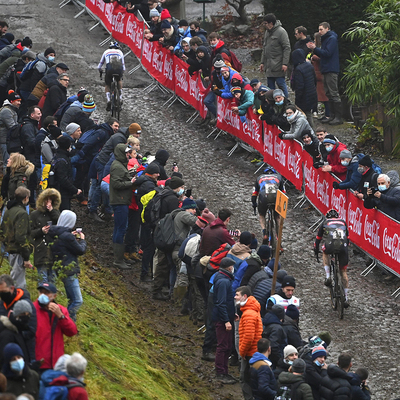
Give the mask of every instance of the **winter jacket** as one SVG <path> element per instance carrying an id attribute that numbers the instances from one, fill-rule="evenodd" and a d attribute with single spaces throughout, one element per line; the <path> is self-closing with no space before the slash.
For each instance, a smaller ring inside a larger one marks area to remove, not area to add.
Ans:
<path id="1" fill-rule="evenodd" d="M 390 187 L 381 193 L 380 199 L 372 195 L 366 197 L 364 201 L 364 207 L 368 209 L 376 208 L 394 219 L 400 222 L 400 187 Z"/>
<path id="2" fill-rule="evenodd" d="M 228 66 L 232 66 L 231 54 L 225 44 L 222 40 L 219 40 L 216 46 L 212 48 L 210 60 L 214 60 L 217 55 L 221 55 L 221 56 L 223 60 Z"/>
<path id="3" fill-rule="evenodd" d="M 278 381 L 279 375 L 283 372 L 288 372 L 289 368 L 291 365 L 287 363 L 286 363 L 284 358 L 280 358 L 277 363 L 276 367 L 273 372 L 274 372 L 274 375 L 278 383 Z"/>
<path id="4" fill-rule="evenodd" d="M 21 129 L 21 141 L 23 148 L 23 154 L 27 160 L 35 164 L 35 139 L 38 132 L 38 121 L 32 119 L 28 116 L 26 116 L 21 120 L 24 124 Z"/>
<path id="5" fill-rule="evenodd" d="M 12 393 L 16 396 L 26 393 L 32 395 L 35 400 L 38 400 L 40 380 L 37 372 L 33 370 L 28 367 L 26 362 L 22 375 L 18 375 L 12 371 L 9 365 L 9 360 L 5 360 L 2 372 L 6 376 L 7 380 L 7 387 L 6 392 Z"/>
<path id="6" fill-rule="evenodd" d="M 239 267 L 235 273 L 233 285 L 232 286 L 234 291 L 241 286 L 246 286 L 252 275 L 257 272 L 262 268 L 263 263 L 257 253 L 251 253 L 249 257 L 240 264 Z M 246 281 L 244 278 L 246 275 Z"/>
<path id="7" fill-rule="evenodd" d="M 41 144 L 41 151 L 40 156 L 41 154 L 43 164 L 50 164 L 54 157 L 58 148 L 58 144 L 56 140 L 52 139 L 50 135 L 44 138 Z M 73 151 L 72 148 L 70 153 L 74 152 Z M 73 146 L 72 144 L 71 147 Z"/>
<path id="8" fill-rule="evenodd" d="M 310 154 L 313 159 L 313 163 L 318 165 L 320 164 L 322 159 L 321 155 L 319 151 L 319 143 L 320 143 L 317 138 L 313 135 L 311 137 L 311 143 L 307 145 L 302 140 L 303 147 L 306 152 Z M 322 162 L 321 166 L 323 164 L 323 160 Z"/>
<path id="9" fill-rule="evenodd" d="M 221 322 L 225 323 L 228 322 L 233 323 L 235 316 L 234 293 L 232 287 L 233 275 L 225 269 L 221 269 L 215 273 L 215 276 L 213 284 L 213 299 L 214 307 L 212 311 L 212 320 L 216 322 Z"/>
<path id="10" fill-rule="evenodd" d="M 21 166 L 17 171 L 16 169 L 12 175 L 11 170 L 8 166 L 6 174 L 3 178 L 1 189 L 1 194 L 3 199 L 7 199 L 11 200 L 14 199 L 15 191 L 18 187 L 22 186 L 27 188 L 28 186 L 30 176 L 33 172 L 35 168 L 32 163 L 28 162 L 25 166 Z"/>
<path id="11" fill-rule="evenodd" d="M 55 181 L 57 184 L 57 189 L 60 193 L 62 197 L 72 198 L 73 195 L 77 194 L 78 190 L 73 183 L 73 178 L 72 167 L 68 151 L 59 148 L 56 150 L 54 171 Z"/>
<path id="12" fill-rule="evenodd" d="M 268 125 L 276 125 L 284 131 L 289 131 L 291 127 L 289 122 L 287 121 L 286 114 L 286 107 L 292 104 L 289 99 L 285 98 L 284 102 L 281 106 L 274 104 L 276 103 L 268 104 L 267 102 L 263 102 L 262 109 L 264 113 L 261 117 L 261 120 L 265 121 Z"/>
<path id="13" fill-rule="evenodd" d="M 200 252 L 202 256 L 207 255 L 211 256 L 211 254 L 223 244 L 226 243 L 230 244 L 232 246 L 236 243 L 230 236 L 225 224 L 220 218 L 216 218 L 215 220 L 204 229 L 200 246 Z"/>
<path id="14" fill-rule="evenodd" d="M 15 58 L 19 58 L 24 48 L 20 43 L 17 44 L 10 44 L 6 46 L 0 50 L 0 63 L 2 63 L 8 59 L 12 57 Z"/>
<path id="15" fill-rule="evenodd" d="M 197 216 L 183 210 L 180 210 L 177 214 L 174 219 L 174 228 L 177 235 L 182 242 L 188 235 L 192 227 L 196 224 L 197 218 Z M 180 246 L 179 244 L 178 248 L 178 250 Z"/>
<path id="16" fill-rule="evenodd" d="M 14 107 L 8 100 L 6 100 L 3 107 L 0 111 L 0 144 L 6 144 L 7 135 L 9 130 L 18 123 L 18 108 Z"/>
<path id="17" fill-rule="evenodd" d="M 249 296 L 245 305 L 239 307 L 242 314 L 239 324 L 239 353 L 242 358 L 246 357 L 250 357 L 257 352 L 257 344 L 259 340 L 262 337 L 263 327 L 260 314 L 260 304 L 253 296 Z"/>
<path id="18" fill-rule="evenodd" d="M 313 397 L 311 388 L 304 380 L 303 376 L 299 375 L 295 375 L 289 372 L 282 372 L 279 376 L 279 386 L 284 385 L 291 385 L 296 384 L 299 382 L 303 382 L 297 386 L 296 395 L 296 400 L 314 400 Z"/>
<path id="19" fill-rule="evenodd" d="M 379 175 L 379 174 L 374 171 L 372 167 L 371 168 L 367 168 L 369 169 L 363 173 L 360 182 L 358 186 L 357 191 L 363 194 L 364 196 L 364 200 L 368 197 L 367 190 L 369 188 L 377 188 L 377 179 Z M 368 183 L 367 187 L 366 183 Z"/>
<path id="20" fill-rule="evenodd" d="M 160 218 L 160 219 L 164 217 L 169 213 L 178 208 L 179 208 L 179 199 L 176 192 L 175 192 L 171 189 L 169 187 L 165 187 L 160 193 L 161 197 Z"/>
<path id="21" fill-rule="evenodd" d="M 75 323 L 70 318 L 67 308 L 59 304 L 58 305 L 62 313 L 66 317 L 60 319 L 56 317 L 54 313 L 40 306 L 37 300 L 33 303 L 36 310 L 38 328 L 36 332 L 36 360 L 44 359 L 44 363 L 41 365 L 41 369 L 53 369 L 58 359 L 65 353 L 64 348 L 64 340 L 63 335 L 71 337 L 77 334 L 77 328 Z"/>
<path id="22" fill-rule="evenodd" d="M 320 57 L 320 70 L 322 74 L 331 73 L 339 73 L 340 69 L 339 60 L 338 37 L 334 31 L 329 30 L 326 34 L 321 37 L 321 48 L 316 47 L 314 50 L 315 54 Z"/>
<path id="23" fill-rule="evenodd" d="M 360 377 L 355 373 L 348 373 L 348 374 L 351 378 L 350 382 L 352 391 L 352 395 L 351 399 L 354 400 L 370 400 L 371 396 L 371 393 L 369 388 L 366 384 L 362 384 L 362 381 Z"/>
<path id="24" fill-rule="evenodd" d="M 104 165 L 106 165 L 109 160 L 112 153 L 113 153 L 116 146 L 121 143 L 127 143 L 127 137 L 129 136 L 129 132 L 128 128 L 122 128 L 110 137 L 106 142 L 99 153 L 96 158 L 97 161 Z"/>
<path id="25" fill-rule="evenodd" d="M 40 100 L 42 97 L 46 89 L 50 89 L 52 86 L 57 84 L 58 83 L 57 79 L 59 75 L 55 66 L 54 66 L 50 68 L 42 79 L 40 79 L 32 91 L 29 97 L 29 99 L 35 100 L 34 99 Z"/>
<path id="26" fill-rule="evenodd" d="M 81 128 L 82 133 L 84 133 L 89 130 L 97 127 L 96 123 L 90 118 L 91 113 L 84 112 L 80 110 L 76 112 L 75 111 L 69 123 L 73 122 L 78 124 Z M 73 107 L 71 106 L 66 112 L 64 115 L 64 117 L 67 113 Z M 65 122 L 63 116 L 62 122 Z M 76 110 L 71 110 L 74 111 Z"/>
<path id="27" fill-rule="evenodd" d="M 141 197 L 146 194 L 153 190 L 157 187 L 157 181 L 155 180 L 151 177 L 149 176 L 144 173 L 139 177 L 137 178 L 134 184 L 134 187 L 137 188 L 136 193 L 136 201 L 138 205 L 140 210 L 142 210 L 142 208 Z"/>
<path id="28" fill-rule="evenodd" d="M 42 230 L 44 226 L 48 225 L 47 221 L 52 221 L 52 225 L 56 225 L 60 214 L 59 208 L 61 201 L 61 195 L 56 189 L 47 189 L 46 193 L 41 192 L 36 201 L 36 210 L 30 214 L 30 220 L 31 238 L 34 248 L 34 265 L 37 266 L 50 268 L 53 264 L 53 260 L 50 248 L 49 249 L 50 237 L 48 234 L 44 234 Z M 50 211 L 46 208 L 45 201 L 51 197 L 53 209 Z"/>
<path id="29" fill-rule="evenodd" d="M 240 104 L 238 106 L 239 116 L 244 116 L 247 112 L 248 109 L 253 106 L 254 100 L 254 93 L 250 90 L 248 90 L 242 89 L 242 93 L 240 98 L 239 100 Z"/>
<path id="30" fill-rule="evenodd" d="M 327 375 L 321 380 L 319 392 L 320 392 L 320 400 L 351 400 L 352 390 L 350 382 L 352 377 L 348 375 L 345 371 L 338 366 L 333 364 L 330 364 L 327 369 Z"/>
<path id="31" fill-rule="evenodd" d="M 75 378 L 69 376 L 61 375 L 54 379 L 50 384 L 50 386 L 72 386 L 68 390 L 68 395 L 67 400 L 89 400 L 85 387 L 86 385 L 81 381 Z"/>
<path id="32" fill-rule="evenodd" d="M 282 135 L 282 139 L 286 140 L 295 139 L 301 142 L 302 134 L 305 132 L 309 132 L 310 136 L 314 134 L 314 132 L 310 126 L 307 119 L 304 114 L 297 110 L 293 118 L 289 121 L 290 125 L 290 131 Z"/>
<path id="33" fill-rule="evenodd" d="M 126 145 L 124 144 L 118 144 L 114 150 L 115 158 L 111 166 L 110 173 L 110 181 L 109 196 L 111 205 L 129 205 L 131 201 L 132 195 L 133 185 L 127 167 L 128 162 L 125 151 Z"/>
<path id="34" fill-rule="evenodd" d="M 32 69 L 32 74 L 26 79 L 22 81 L 20 86 L 20 90 L 31 93 L 34 88 L 39 81 L 45 74 L 52 65 L 53 63 L 46 58 L 43 53 L 39 53 L 37 57 L 38 61 Z"/>
<path id="35" fill-rule="evenodd" d="M 250 360 L 249 362 L 251 369 L 251 386 L 253 394 L 255 400 L 274 400 L 276 393 L 276 380 L 271 368 L 272 363 L 265 355 L 258 352 L 256 352 Z"/>
<path id="36" fill-rule="evenodd" d="M 42 120 L 48 116 L 52 116 L 56 112 L 60 105 L 64 103 L 67 99 L 67 88 L 63 86 L 58 80 L 57 83 L 50 87 L 45 100 L 42 113 Z"/>
<path id="37" fill-rule="evenodd" d="M 180 42 L 181 37 L 180 36 L 178 30 L 178 28 L 174 26 L 172 26 L 170 27 L 174 30 L 173 31 L 172 35 L 168 38 L 167 39 L 164 35 L 164 41 L 161 43 L 163 47 L 169 48 L 171 46 L 175 48 Z"/>
<path id="38" fill-rule="evenodd" d="M 227 257 L 228 257 L 235 261 L 234 270 L 235 274 L 236 274 L 239 267 L 243 260 L 247 259 L 250 255 L 251 253 L 251 249 L 246 245 L 242 244 L 238 242 L 238 243 L 234 244 L 232 248 L 228 251 Z"/>
<path id="39" fill-rule="evenodd" d="M 231 82 L 232 78 L 235 74 L 240 76 L 236 71 L 231 68 L 229 68 L 229 72 L 230 74 L 227 80 L 222 75 L 221 80 L 223 85 L 223 89 L 221 95 L 220 95 L 222 98 L 229 99 L 233 98 L 233 94 L 231 93 L 231 89 L 232 87 Z"/>
<path id="40" fill-rule="evenodd" d="M 78 239 L 71 233 L 71 229 L 62 226 L 52 225 L 49 230 L 49 234 L 52 240 L 51 250 L 53 255 L 54 261 L 61 261 L 61 272 L 67 276 L 72 276 L 80 273 L 80 269 L 78 260 L 78 256 L 85 254 L 87 246 L 86 240 Z"/>
<path id="41" fill-rule="evenodd" d="M 158 179 L 162 181 L 168 179 L 168 177 L 164 168 L 168 160 L 170 155 L 169 155 L 168 151 L 167 151 L 163 149 L 159 149 L 156 153 L 154 162 L 153 163 L 157 164 L 160 170 L 160 175 Z"/>
<path id="42" fill-rule="evenodd" d="M 7 38 L 3 36 L 4 37 L 0 38 L 0 50 L 4 49 L 7 46 L 12 45 L 12 44 Z"/>
<path id="43" fill-rule="evenodd" d="M 197 51 L 201 51 L 204 53 L 204 57 L 200 59 L 197 56 L 195 60 L 190 60 L 190 59 L 187 61 L 190 66 L 189 65 L 188 71 L 191 76 L 195 72 L 201 70 L 201 74 L 203 78 L 208 77 L 210 77 L 211 71 L 210 65 L 211 63 L 210 58 L 209 51 L 206 46 L 199 46 Z"/>
<path id="44" fill-rule="evenodd" d="M 357 170 L 359 165 L 358 162 L 358 158 L 359 157 L 355 156 L 347 167 L 347 171 L 346 178 L 345 180 L 339 183 L 339 189 L 349 189 L 356 190 L 361 180 L 362 176 Z"/>
<path id="45" fill-rule="evenodd" d="M 295 92 L 295 104 L 303 111 L 317 110 L 318 99 L 317 95 L 316 84 L 317 83 L 314 68 L 309 62 L 306 62 L 304 50 L 298 49 L 293 51 L 292 56 L 292 61 L 295 68 L 294 70 L 292 82 L 292 88 Z"/>
<path id="46" fill-rule="evenodd" d="M 42 149 L 42 143 L 46 137 L 50 135 L 50 134 L 46 129 L 42 127 L 38 132 L 36 135 L 35 140 L 35 161 L 34 165 L 38 168 L 41 168 L 41 158 L 40 160 Z"/>
<path id="47" fill-rule="evenodd" d="M 327 374 L 327 370 L 320 367 L 315 364 L 310 358 L 304 359 L 306 363 L 306 367 L 305 380 L 311 387 L 314 399 L 315 400 L 320 400 L 319 388 L 322 380 Z"/>
<path id="48" fill-rule="evenodd" d="M 270 359 L 273 364 L 276 365 L 279 359 L 283 357 L 283 350 L 287 343 L 287 338 L 284 330 L 282 326 L 282 323 L 276 315 L 272 313 L 267 313 L 263 319 L 264 330 L 262 336 L 269 339 L 271 346 L 271 350 Z"/>
<path id="49" fill-rule="evenodd" d="M 71 104 L 71 105 L 65 112 L 61 119 L 60 126 L 59 124 L 60 128 L 63 132 L 65 132 L 67 125 L 73 121 L 75 117 L 78 113 L 82 112 L 82 103 L 77 100 Z"/>
<path id="50" fill-rule="evenodd" d="M 295 49 L 293 50 L 299 49 L 303 50 L 305 57 L 310 53 L 311 53 L 311 50 L 307 48 L 307 43 L 312 41 L 311 37 L 308 34 L 305 39 L 301 39 L 297 40 L 293 47 Z M 293 58 L 292 59 L 292 63 L 295 64 L 293 60 Z M 292 57 L 293 57 L 293 53 L 292 52 Z"/>
<path id="51" fill-rule="evenodd" d="M 304 345 L 308 343 L 304 341 L 301 337 L 298 325 L 298 322 L 285 315 L 284 321 L 282 326 L 287 338 L 287 343 L 297 348 L 304 346 Z"/>
<path id="52" fill-rule="evenodd" d="M 274 26 L 271 30 L 266 30 L 264 37 L 263 49 L 261 59 L 261 63 L 264 64 L 264 68 L 267 77 L 284 77 L 285 73 L 282 69 L 282 65 L 288 65 L 290 57 L 291 50 L 289 38 L 287 32 L 282 26 L 281 22 L 277 20 Z"/>
<path id="53" fill-rule="evenodd" d="M 337 176 L 340 180 L 344 180 L 346 177 L 347 171 L 347 167 L 342 165 L 341 163 L 340 154 L 343 150 L 347 149 L 346 145 L 340 142 L 337 142 L 334 146 L 332 150 L 328 153 L 327 160 L 328 164 L 332 167 L 331 172 L 332 173 Z"/>

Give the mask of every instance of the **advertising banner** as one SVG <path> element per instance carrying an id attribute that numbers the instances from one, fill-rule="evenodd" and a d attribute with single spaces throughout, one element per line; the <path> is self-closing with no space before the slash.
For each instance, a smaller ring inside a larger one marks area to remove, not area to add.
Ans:
<path id="1" fill-rule="evenodd" d="M 133 14 L 126 14 L 127 16 L 126 21 L 124 27 L 123 35 L 121 34 L 119 39 L 117 35 L 115 38 L 128 46 L 136 56 L 140 59 L 141 57 L 143 40 L 144 40 L 144 21 L 139 21 L 137 17 Z"/>
<path id="2" fill-rule="evenodd" d="M 99 17 L 99 18 L 110 33 L 112 30 L 112 24 L 113 18 L 114 4 L 118 3 L 105 3 L 101 0 L 86 0 L 86 7 L 95 15 Z"/>

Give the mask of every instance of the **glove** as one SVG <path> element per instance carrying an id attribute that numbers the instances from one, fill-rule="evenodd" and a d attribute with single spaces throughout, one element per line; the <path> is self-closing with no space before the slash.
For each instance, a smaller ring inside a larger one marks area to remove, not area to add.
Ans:
<path id="1" fill-rule="evenodd" d="M 247 120 L 245 116 L 240 116 L 240 119 L 243 124 L 247 123 Z"/>
<path id="2" fill-rule="evenodd" d="M 317 262 L 319 262 L 319 244 L 318 246 L 315 242 L 314 245 L 314 251 Z"/>
<path id="3" fill-rule="evenodd" d="M 221 96 L 222 92 L 221 90 L 217 89 L 212 91 L 218 96 Z"/>
<path id="4" fill-rule="evenodd" d="M 100 80 L 102 80 L 103 71 L 100 69 L 99 72 L 100 76 Z"/>
<path id="5" fill-rule="evenodd" d="M 281 133 L 278 134 L 278 136 L 282 141 L 283 139 L 283 135 L 285 134 L 281 132 Z"/>
<path id="6" fill-rule="evenodd" d="M 332 185 L 334 189 L 339 189 L 339 183 L 336 181 L 334 181 Z"/>

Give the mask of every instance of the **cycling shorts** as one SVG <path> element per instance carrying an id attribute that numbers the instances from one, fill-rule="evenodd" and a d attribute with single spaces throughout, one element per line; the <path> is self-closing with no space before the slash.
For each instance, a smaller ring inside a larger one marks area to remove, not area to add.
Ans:
<path id="1" fill-rule="evenodd" d="M 116 81 L 118 82 L 122 79 L 123 71 L 122 66 L 121 69 L 117 70 L 109 69 L 108 70 L 106 69 L 105 79 L 105 83 L 107 86 L 111 86 L 113 75 L 119 75 L 117 76 L 116 77 Z"/>
<path id="2" fill-rule="evenodd" d="M 264 216 L 267 214 L 267 211 L 269 207 L 273 210 L 275 214 L 275 205 L 273 204 L 269 204 L 266 202 L 265 201 L 263 202 L 258 201 L 258 203 L 257 207 L 259 215 Z"/>
<path id="3" fill-rule="evenodd" d="M 347 245 L 343 245 L 338 254 L 339 268 L 342 270 L 347 270 L 348 262 L 348 247 Z M 334 249 L 326 248 L 324 243 L 322 247 L 322 249 L 323 253 L 328 254 L 332 254 L 335 252 L 331 251 Z"/>

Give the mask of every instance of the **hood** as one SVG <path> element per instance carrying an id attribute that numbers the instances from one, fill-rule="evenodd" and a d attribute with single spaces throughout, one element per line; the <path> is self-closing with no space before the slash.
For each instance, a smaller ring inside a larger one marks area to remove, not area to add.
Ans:
<path id="1" fill-rule="evenodd" d="M 236 256 L 240 255 L 244 253 L 251 253 L 251 249 L 248 246 L 241 243 L 236 243 L 232 248 L 230 251 L 231 254 Z"/>
<path id="2" fill-rule="evenodd" d="M 258 302 L 254 296 L 250 296 L 247 301 L 245 305 L 240 307 L 240 311 L 243 312 L 247 310 L 253 310 L 257 312 L 258 313 L 260 313 L 261 307 L 260 303 Z"/>
<path id="3" fill-rule="evenodd" d="M 210 230 L 211 229 L 218 227 L 226 227 L 223 221 L 218 217 L 208 226 L 210 226 Z"/>
<path id="4" fill-rule="evenodd" d="M 123 134 L 126 138 L 128 138 L 130 134 L 129 133 L 129 127 L 123 127 L 119 128 L 119 129 L 117 133 L 119 132 Z"/>
<path id="5" fill-rule="evenodd" d="M 46 211 L 45 202 L 45 200 L 49 198 L 52 200 L 52 204 L 54 209 L 59 209 L 61 201 L 61 196 L 59 192 L 55 189 L 51 188 L 49 188 L 40 193 L 36 201 L 36 207 L 39 211 L 44 212 Z"/>
<path id="6" fill-rule="evenodd" d="M 251 259 L 255 259 L 260 265 L 260 269 L 264 264 L 262 260 L 259 255 L 255 252 L 251 252 L 250 257 L 249 255 L 248 260 Z"/>
<path id="7" fill-rule="evenodd" d="M 271 312 L 269 312 L 264 316 L 263 321 L 262 320 L 264 326 L 267 326 L 271 324 L 277 324 L 282 325 L 282 323 L 279 319 L 277 315 Z"/>
<path id="8" fill-rule="evenodd" d="M 287 121 L 291 124 L 295 123 L 296 122 L 303 117 L 305 118 L 305 116 L 298 110 L 297 109 L 294 116 L 291 120 Z M 310 133 L 311 135 L 311 132 Z"/>
<path id="9" fill-rule="evenodd" d="M 216 49 L 218 49 L 224 46 L 226 44 L 223 42 L 224 41 L 220 39 L 215 48 Z"/>
<path id="10" fill-rule="evenodd" d="M 240 85 L 241 84 L 243 83 L 243 79 L 241 75 L 239 73 L 235 72 L 231 77 L 231 81 L 232 79 L 236 79 L 240 81 Z"/>
<path id="11" fill-rule="evenodd" d="M 22 173 L 26 175 L 28 177 L 34 172 L 35 168 L 35 166 L 30 162 L 28 162 L 24 165 L 26 166 L 22 166 L 14 172 Z"/>
<path id="12" fill-rule="evenodd" d="M 347 374 L 347 372 L 342 369 L 338 366 L 333 364 L 330 364 L 328 367 L 327 372 L 330 378 L 331 377 L 333 379 L 338 378 L 345 379 L 349 381 L 353 378 Z"/>
<path id="13" fill-rule="evenodd" d="M 353 386 L 360 386 L 362 381 L 361 382 L 361 378 L 355 373 L 348 373 L 348 376 L 351 378 L 350 383 Z"/>
<path id="14" fill-rule="evenodd" d="M 291 384 L 302 381 L 304 381 L 303 377 L 300 375 L 294 375 L 293 373 L 287 372 L 281 372 L 279 375 L 279 383 L 284 385 Z"/>
<path id="15" fill-rule="evenodd" d="M 103 123 L 99 125 L 98 128 L 101 129 L 105 130 L 110 136 L 113 134 L 114 134 L 114 132 L 110 125 L 107 123 Z"/>
<path id="16" fill-rule="evenodd" d="M 73 211 L 67 210 L 63 210 L 65 211 L 62 211 L 59 217 L 57 222 L 57 226 L 67 228 L 71 230 L 73 229 L 76 223 L 76 215 Z"/>
<path id="17" fill-rule="evenodd" d="M 326 40 L 331 37 L 334 37 L 337 41 L 337 35 L 334 31 L 329 30 L 326 34 L 321 37 L 321 42 L 325 41 Z"/>
<path id="18" fill-rule="evenodd" d="M 122 143 L 121 143 L 117 145 L 114 150 L 115 159 L 122 163 L 122 164 L 127 165 L 128 163 L 128 159 L 127 159 L 125 150 L 127 146 L 126 144 Z"/>
<path id="19" fill-rule="evenodd" d="M 80 102 L 78 101 L 80 100 L 75 100 L 71 105 L 71 107 L 80 107 L 78 108 L 82 109 L 82 105 L 84 105 Z"/>
<path id="20" fill-rule="evenodd" d="M 44 56 L 44 53 L 39 53 L 37 56 L 37 58 L 41 61 L 45 62 L 46 64 L 48 63 L 48 59 Z"/>
<path id="21" fill-rule="evenodd" d="M 276 22 L 273 27 L 270 31 L 271 33 L 275 31 L 277 28 L 282 26 L 282 24 L 280 20 L 276 20 Z"/>
<path id="22" fill-rule="evenodd" d="M 8 99 L 7 99 L 3 102 L 3 106 L 7 106 L 14 109 L 15 111 L 19 110 L 14 106 L 12 105 Z"/>
<path id="23" fill-rule="evenodd" d="M 198 47 L 197 50 L 198 51 L 200 51 L 204 53 L 206 57 L 207 54 L 208 56 L 208 50 L 204 45 L 203 47 L 202 45 Z"/>
<path id="24" fill-rule="evenodd" d="M 257 362 L 258 361 L 265 361 L 266 363 L 266 365 L 271 365 L 271 363 L 267 357 L 265 355 L 258 352 L 255 352 L 249 361 L 249 364 L 253 364 Z"/>
<path id="25" fill-rule="evenodd" d="M 393 187 L 398 185 L 400 181 L 398 172 L 394 170 L 391 170 L 386 173 L 389 176 L 390 180 L 390 187 Z"/>
<path id="26" fill-rule="evenodd" d="M 159 161 L 161 165 L 163 165 L 164 166 L 169 158 L 170 155 L 169 154 L 167 150 L 161 149 L 156 152 L 155 159 Z"/>
<path id="27" fill-rule="evenodd" d="M 300 64 L 305 62 L 306 61 L 306 57 L 305 52 L 301 49 L 297 49 L 292 52 L 292 60 L 293 64 L 295 67 Z"/>
<path id="28" fill-rule="evenodd" d="M 52 237 L 54 238 L 56 237 L 60 237 L 63 233 L 72 231 L 71 230 L 71 229 L 61 226 L 56 225 L 52 225 L 49 230 L 48 234 Z"/>
<path id="29" fill-rule="evenodd" d="M 18 330 L 16 326 L 10 321 L 8 317 L 4 316 L 0 316 L 0 321 L 6 329 L 10 330 L 16 333 L 18 333 Z"/>
<path id="30" fill-rule="evenodd" d="M 69 384 L 79 383 L 82 387 L 87 386 L 83 382 L 76 378 L 70 377 L 71 376 L 60 375 L 60 376 L 54 379 L 53 380 L 50 384 L 52 386 L 66 386 Z"/>

